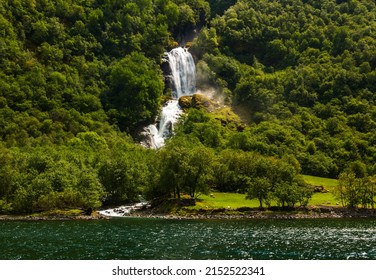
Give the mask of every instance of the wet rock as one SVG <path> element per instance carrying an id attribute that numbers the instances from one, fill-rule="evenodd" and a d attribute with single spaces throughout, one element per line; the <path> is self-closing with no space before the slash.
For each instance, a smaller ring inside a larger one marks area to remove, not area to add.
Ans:
<path id="1" fill-rule="evenodd" d="M 173 132 L 173 125 L 171 121 L 167 121 L 165 125 L 165 129 L 162 136 L 163 138 L 167 138 L 171 136 Z"/>
<path id="2" fill-rule="evenodd" d="M 154 139 L 154 134 L 157 133 L 155 128 L 154 130 L 152 126 L 148 126 L 147 128 L 146 126 L 140 134 L 141 141 L 140 142 L 141 145 L 147 148 L 154 148 L 156 145 Z"/>

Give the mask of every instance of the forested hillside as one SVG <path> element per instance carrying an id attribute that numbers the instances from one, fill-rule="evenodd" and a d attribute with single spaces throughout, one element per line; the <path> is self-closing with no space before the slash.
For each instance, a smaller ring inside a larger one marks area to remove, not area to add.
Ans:
<path id="1" fill-rule="evenodd" d="M 303 172 L 315 175 L 336 177 L 350 162 L 361 161 L 367 165 L 370 171 L 375 168 L 376 88 L 376 22 L 374 1 L 239 1 L 225 12 L 223 16 L 214 18 L 208 28 L 203 30 L 195 43 L 194 49 L 201 59 L 199 66 L 210 69 L 210 80 L 224 91 L 232 95 L 235 104 L 246 104 L 253 124 L 241 134 L 235 134 L 231 139 L 230 147 L 257 151 L 264 154 L 273 155 L 294 154 L 302 166 Z"/>
<path id="2" fill-rule="evenodd" d="M 282 205 L 305 204 L 311 194 L 299 177 L 299 173 L 337 178 L 341 173 L 359 178 L 369 178 L 376 173 L 376 8 L 374 0 L 257 0 L 34 0 L 0 0 L 0 213 L 19 213 L 65 208 L 95 209 L 103 203 L 115 204 L 137 200 L 139 193 L 149 198 L 185 194 L 193 196 L 210 188 L 244 193 L 267 202 L 273 197 Z M 228 108 L 211 113 L 195 108 L 189 109 L 171 141 L 159 151 L 143 148 L 134 140 L 141 127 L 153 122 L 170 91 L 165 86 L 161 65 L 164 52 L 184 43 L 188 43 L 197 63 L 198 89 L 213 88 L 225 98 Z M 241 110 L 246 126 L 230 111 L 231 105 L 235 111 Z M 355 202 L 368 204 L 374 193 Z"/>

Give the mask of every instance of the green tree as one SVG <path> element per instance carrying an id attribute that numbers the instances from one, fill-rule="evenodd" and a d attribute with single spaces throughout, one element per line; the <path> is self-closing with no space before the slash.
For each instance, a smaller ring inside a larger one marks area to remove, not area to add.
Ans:
<path id="1" fill-rule="evenodd" d="M 201 193 L 206 194 L 209 192 L 209 187 L 212 180 L 212 175 L 213 171 L 212 168 L 212 164 L 214 157 L 213 152 L 209 148 L 203 147 L 196 147 L 191 150 L 191 154 L 189 156 L 187 170 L 187 174 L 183 177 L 185 177 L 185 185 L 184 190 L 189 194 L 191 198 L 194 198 Z"/>
<path id="2" fill-rule="evenodd" d="M 271 196 L 272 186 L 270 181 L 266 178 L 260 177 L 256 177 L 258 178 L 254 178 L 250 183 L 249 181 L 249 187 L 247 191 L 247 195 L 246 198 L 249 199 L 256 199 L 258 200 L 260 205 L 260 209 L 264 208 L 263 207 L 263 203 L 267 205 L 268 206 L 270 206 Z"/>
<path id="3" fill-rule="evenodd" d="M 99 174 L 100 181 L 104 187 L 106 192 L 105 202 L 109 204 L 118 204 L 136 201 L 138 201 L 138 195 L 142 194 L 147 189 L 153 184 L 151 171 L 149 166 L 153 159 L 146 153 L 140 149 L 136 149 L 132 151 L 124 151 L 121 147 L 121 150 L 112 152 L 110 157 L 106 159 L 102 162 L 98 172 Z"/>
<path id="4" fill-rule="evenodd" d="M 211 182 L 213 169 L 212 170 L 213 153 L 210 149 L 202 146 L 199 143 L 191 144 L 185 140 L 175 138 L 165 146 L 161 152 L 160 185 L 167 195 L 173 194 L 173 197 L 180 199 L 182 194 L 185 193 L 189 195 L 193 198 L 200 193 L 207 193 Z"/>
<path id="5" fill-rule="evenodd" d="M 116 117 L 119 125 L 122 129 L 133 128 L 142 123 L 152 122 L 159 111 L 160 99 L 163 92 L 163 79 L 161 71 L 152 60 L 146 58 L 143 54 L 134 52 L 113 65 L 109 79 L 110 81 L 110 90 L 108 94 L 109 107 L 116 109 L 117 113 Z"/>
<path id="6" fill-rule="evenodd" d="M 208 29 L 204 27 L 201 31 L 198 36 L 194 41 L 191 47 L 190 46 L 190 51 L 200 57 L 207 53 L 212 53 L 216 54 L 220 52 L 218 48 L 219 44 L 215 29 L 213 28 Z"/>
<path id="7" fill-rule="evenodd" d="M 360 182 L 356 177 L 354 173 L 350 172 L 342 172 L 339 177 L 339 182 L 337 188 L 335 189 L 335 193 L 336 197 L 340 200 L 342 205 L 344 206 L 348 206 L 350 208 L 356 208 L 360 202 L 359 191 L 360 191 L 359 186 L 359 182 Z"/>

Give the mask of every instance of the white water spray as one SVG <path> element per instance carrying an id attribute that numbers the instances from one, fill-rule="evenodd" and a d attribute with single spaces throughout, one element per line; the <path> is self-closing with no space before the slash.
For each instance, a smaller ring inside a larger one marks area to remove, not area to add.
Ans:
<path id="1" fill-rule="evenodd" d="M 159 148 L 163 146 L 165 139 L 169 137 L 172 133 L 174 124 L 177 122 L 182 112 L 178 102 L 179 97 L 187 95 L 191 95 L 195 93 L 196 89 L 195 84 L 196 86 L 195 66 L 193 58 L 186 48 L 178 47 L 165 54 L 165 59 L 169 64 L 171 70 L 171 74 L 169 77 L 172 82 L 172 94 L 173 100 L 170 100 L 162 109 L 159 125 L 149 125 L 147 128 L 148 132 L 151 137 L 151 142 L 150 144 L 152 148 Z"/>
<path id="2" fill-rule="evenodd" d="M 170 66 L 171 72 L 171 77 L 173 84 L 173 94 L 172 94 L 175 99 L 179 99 L 179 97 L 186 95 L 192 95 L 196 90 L 195 86 L 196 86 L 195 66 L 193 58 L 186 48 L 179 47 L 172 50 L 168 53 L 166 53 L 167 60 Z"/>
<path id="3" fill-rule="evenodd" d="M 107 209 L 99 211 L 98 212 L 98 213 L 104 216 L 111 217 L 123 217 L 128 216 L 134 212 L 135 211 L 145 208 L 149 207 L 150 205 L 149 203 L 145 201 L 141 201 L 141 202 L 134 204 L 130 205 L 126 205 L 120 206 L 116 208 Z"/>

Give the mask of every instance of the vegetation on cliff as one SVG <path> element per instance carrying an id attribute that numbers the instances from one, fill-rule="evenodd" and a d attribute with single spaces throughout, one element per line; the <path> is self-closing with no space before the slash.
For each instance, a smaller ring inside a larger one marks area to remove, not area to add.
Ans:
<path id="1" fill-rule="evenodd" d="M 185 193 L 194 196 L 210 189 L 239 192 L 256 199 L 263 206 L 273 199 L 281 205 L 306 204 L 313 191 L 301 181 L 300 174 L 339 178 L 338 198 L 344 205 L 372 207 L 375 198 L 376 148 L 376 19 L 376 6 L 374 0 L 285 0 L 223 0 L 219 1 L 191 0 L 83 0 L 73 1 L 49 0 L 15 1 L 0 0 L 0 213 L 25 213 L 65 208 L 95 209 L 104 203 L 115 204 L 137 200 L 139 193 L 149 198 L 175 196 Z M 172 139 L 159 151 L 142 148 L 135 140 L 140 127 L 154 120 L 167 92 L 160 67 L 163 51 L 192 40 L 190 49 L 197 61 L 198 87 L 204 91 L 214 89 L 226 107 L 214 106 L 206 111 L 203 99 L 197 99 L 199 106 L 188 109 Z M 241 112 L 241 121 L 230 108 Z"/>

